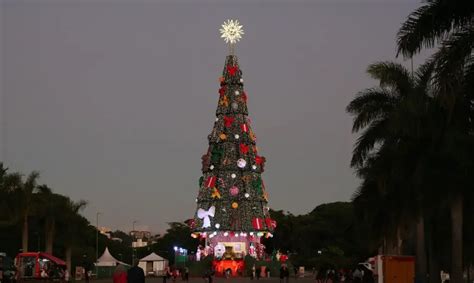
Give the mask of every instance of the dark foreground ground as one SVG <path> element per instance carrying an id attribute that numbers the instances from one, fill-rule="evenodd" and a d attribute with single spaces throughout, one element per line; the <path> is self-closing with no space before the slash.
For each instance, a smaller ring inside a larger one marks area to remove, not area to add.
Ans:
<path id="1" fill-rule="evenodd" d="M 252 280 L 248 277 L 232 278 L 227 278 L 229 279 L 218 277 L 214 277 L 213 283 L 240 283 L 249 282 L 256 283 L 261 282 L 270 283 L 272 282 L 279 283 L 280 279 L 275 277 L 267 278 L 262 278 L 259 280 Z M 291 277 L 289 281 L 291 283 L 306 283 L 315 282 L 315 280 L 310 277 L 300 278 L 296 279 Z M 146 278 L 145 283 L 163 283 L 162 278 Z M 91 280 L 90 283 L 111 283 L 113 279 L 99 279 L 97 280 Z M 190 278 L 189 283 L 208 283 L 202 278 Z M 167 280 L 166 283 L 186 283 L 186 281 L 178 280 L 174 282 L 171 280 Z M 84 283 L 84 281 L 75 281 L 78 282 Z"/>

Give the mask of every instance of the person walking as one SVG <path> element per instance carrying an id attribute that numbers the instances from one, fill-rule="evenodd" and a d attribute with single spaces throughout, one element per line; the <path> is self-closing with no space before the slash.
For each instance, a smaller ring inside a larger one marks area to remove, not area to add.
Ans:
<path id="1" fill-rule="evenodd" d="M 358 266 L 354 271 L 352 275 L 353 277 L 354 283 L 362 283 L 363 273 Z"/>
<path id="2" fill-rule="evenodd" d="M 113 274 L 113 283 L 127 283 L 127 271 L 124 265 L 120 264 L 115 268 L 115 270 Z"/>
<path id="3" fill-rule="evenodd" d="M 143 269 L 138 266 L 138 261 L 139 260 L 135 261 L 133 267 L 128 270 L 127 277 L 127 282 L 130 283 L 145 283 L 145 275 Z"/>
<path id="4" fill-rule="evenodd" d="M 286 264 L 282 264 L 281 268 L 280 269 L 280 283 L 288 283 L 289 281 L 289 272 L 288 268 Z"/>

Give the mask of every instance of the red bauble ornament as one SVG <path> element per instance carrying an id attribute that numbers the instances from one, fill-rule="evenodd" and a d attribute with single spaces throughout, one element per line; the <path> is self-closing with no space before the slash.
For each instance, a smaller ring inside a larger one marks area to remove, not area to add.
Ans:
<path id="1" fill-rule="evenodd" d="M 230 194 L 233 196 L 234 196 L 238 195 L 239 191 L 238 187 L 234 186 L 232 186 L 229 190 Z"/>
<path id="2" fill-rule="evenodd" d="M 259 156 L 258 155 L 255 157 L 255 161 L 257 165 L 262 165 L 265 161 L 265 157 Z"/>

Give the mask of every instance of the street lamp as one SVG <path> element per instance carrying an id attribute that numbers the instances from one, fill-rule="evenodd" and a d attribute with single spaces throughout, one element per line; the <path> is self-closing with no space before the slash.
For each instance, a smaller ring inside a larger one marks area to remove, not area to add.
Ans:
<path id="1" fill-rule="evenodd" d="M 99 215 L 101 215 L 101 212 L 97 212 L 96 215 L 96 264 L 97 262 L 99 257 L 98 254 L 99 253 L 98 248 L 99 231 Z"/>
<path id="2" fill-rule="evenodd" d="M 135 220 L 132 223 L 132 234 L 133 232 L 132 241 L 132 267 L 135 263 L 135 259 L 134 244 L 133 244 L 135 240 L 135 233 L 133 233 L 135 230 L 135 223 L 139 222 Z"/>
<path id="3" fill-rule="evenodd" d="M 101 212 L 97 212 L 96 215 L 96 249 L 95 272 L 97 276 L 98 271 L 98 267 L 97 264 L 99 256 L 98 244 L 99 240 L 99 215 L 101 215 Z"/>
<path id="4" fill-rule="evenodd" d="M 176 246 L 173 247 L 174 251 L 174 266 L 177 267 L 177 255 L 178 247 Z"/>

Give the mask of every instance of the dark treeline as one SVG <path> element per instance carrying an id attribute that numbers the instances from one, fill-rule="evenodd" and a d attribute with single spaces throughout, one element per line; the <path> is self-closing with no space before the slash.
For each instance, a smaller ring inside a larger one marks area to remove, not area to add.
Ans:
<path id="1" fill-rule="evenodd" d="M 96 258 L 96 242 L 97 230 L 80 212 L 87 205 L 87 201 L 73 201 L 69 197 L 55 193 L 47 185 L 39 184 L 39 175 L 36 171 L 27 175 L 17 172 L 12 172 L 0 162 L 0 252 L 5 252 L 8 256 L 13 257 L 19 252 L 38 251 L 46 252 L 65 259 L 70 270 L 79 265 L 92 265 Z M 132 237 L 121 231 L 111 232 L 111 239 L 99 233 L 98 251 L 100 256 L 107 245 L 112 254 L 118 259 L 127 263 L 132 263 L 132 252 L 136 258 L 144 257 L 153 251 L 172 261 L 174 254 L 173 247 L 177 245 L 195 252 L 198 241 L 190 237 L 190 230 L 186 224 L 173 222 L 163 236 L 158 238 L 152 245 L 142 248 L 132 249 Z"/>

